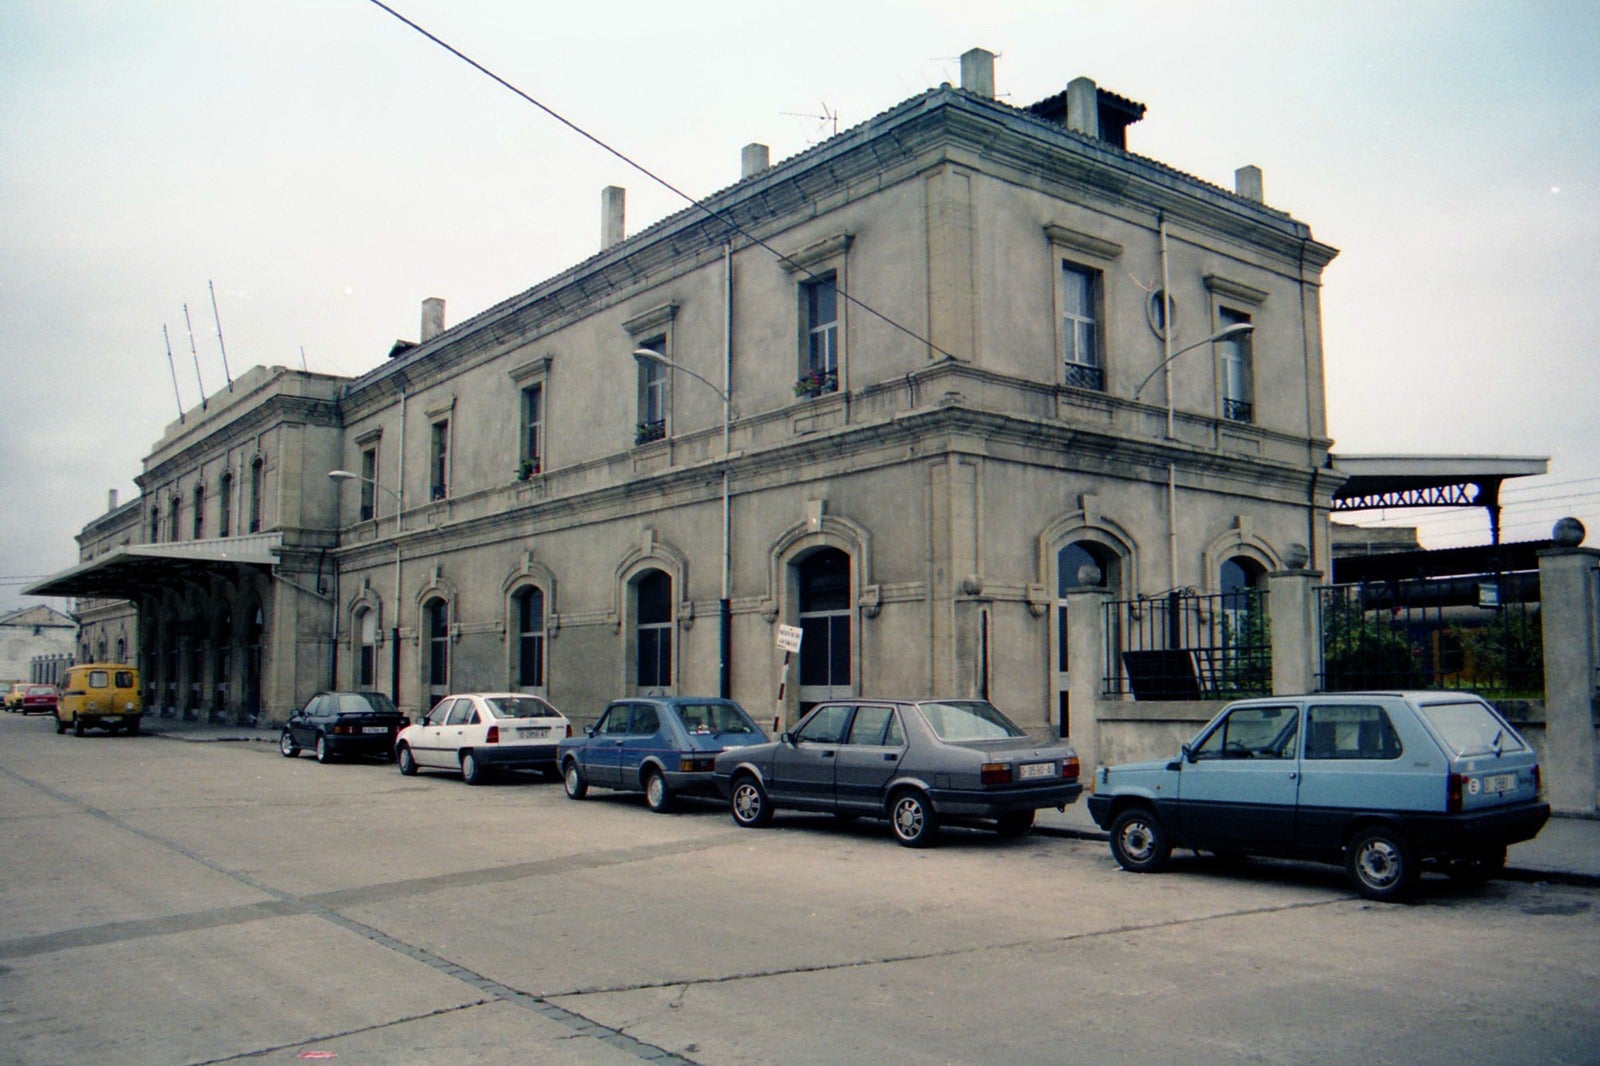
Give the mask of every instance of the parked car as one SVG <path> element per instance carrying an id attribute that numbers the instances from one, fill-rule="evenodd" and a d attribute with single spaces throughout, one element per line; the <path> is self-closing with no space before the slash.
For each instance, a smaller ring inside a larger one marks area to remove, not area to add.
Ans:
<path id="1" fill-rule="evenodd" d="M 22 691 L 17 710 L 24 715 L 37 714 L 55 714 L 58 708 L 59 692 L 53 685 L 43 684 L 27 684 L 20 687 Z"/>
<path id="2" fill-rule="evenodd" d="M 0 707 L 4 707 L 8 711 L 14 710 L 10 703 L 10 694 L 18 683 L 10 681 L 0 681 Z"/>
<path id="3" fill-rule="evenodd" d="M 730 799 L 733 821 L 743 827 L 765 826 L 780 808 L 888 818 L 899 843 L 915 848 L 935 842 L 943 821 L 991 820 L 1001 836 L 1019 836 L 1031 829 L 1037 809 L 1071 804 L 1081 793 L 1078 756 L 1068 741 L 1037 742 L 986 700 L 846 700 L 822 703 L 775 742 L 718 755 L 713 772 L 720 791 Z"/>
<path id="4" fill-rule="evenodd" d="M 21 702 L 27 682 L 16 682 L 8 683 L 2 698 L 5 710 L 14 713 L 20 710 Z"/>
<path id="5" fill-rule="evenodd" d="M 557 746 L 562 739 L 571 735 L 571 724 L 559 711 L 537 695 L 514 693 L 470 693 L 443 697 L 423 720 L 406 726 L 396 739 L 395 752 L 400 773 L 413 776 L 420 769 L 442 769 L 459 772 L 468 785 L 480 785 L 493 770 L 541 769 L 554 777 L 557 773 Z"/>
<path id="6" fill-rule="evenodd" d="M 767 742 L 767 736 L 736 701 L 706 697 L 638 697 L 611 702 L 595 725 L 560 745 L 560 764 L 568 797 L 583 800 L 590 786 L 643 792 L 652 811 L 667 812 L 678 795 L 718 795 L 711 769 L 718 753 Z"/>
<path id="7" fill-rule="evenodd" d="M 393 759 L 395 738 L 408 721 L 384 693 L 361 691 L 333 691 L 315 694 L 285 725 L 280 736 L 280 752 L 286 757 L 294 757 L 303 749 L 313 750 L 318 763 L 326 763 L 339 755 L 376 755 Z"/>
<path id="8" fill-rule="evenodd" d="M 1424 863 L 1438 864 L 1457 879 L 1481 882 L 1503 868 L 1507 845 L 1534 838 L 1549 817 L 1549 805 L 1540 799 L 1540 772 L 1535 754 L 1508 722 L 1483 700 L 1465 693 L 1438 692 L 1322 694 L 1240 701 L 1224 708 L 1173 760 L 1104 767 L 1096 772 L 1088 805 L 1095 822 L 1109 831 L 1113 856 L 1128 871 L 1160 870 L 1174 846 L 1226 855 L 1262 855 L 1342 864 L 1359 894 L 1374 900 L 1400 900 L 1414 888 Z"/>
<path id="9" fill-rule="evenodd" d="M 68 669 L 55 713 L 57 734 L 62 733 L 70 726 L 79 737 L 87 727 L 103 728 L 113 733 L 124 729 L 130 736 L 139 732 L 144 709 L 137 668 L 123 663 L 90 663 L 74 665 Z"/>

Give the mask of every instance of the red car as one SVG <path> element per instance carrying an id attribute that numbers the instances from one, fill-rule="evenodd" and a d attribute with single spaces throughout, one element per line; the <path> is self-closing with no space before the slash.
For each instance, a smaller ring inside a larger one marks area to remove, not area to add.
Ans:
<path id="1" fill-rule="evenodd" d="M 22 686 L 24 690 L 19 709 L 24 715 L 38 713 L 55 715 L 58 705 L 58 691 L 54 686 L 43 684 L 30 684 Z"/>

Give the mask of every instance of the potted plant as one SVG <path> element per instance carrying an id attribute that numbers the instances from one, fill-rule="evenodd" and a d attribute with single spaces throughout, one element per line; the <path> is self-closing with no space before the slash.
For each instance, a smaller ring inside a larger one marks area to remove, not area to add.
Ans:
<path id="1" fill-rule="evenodd" d="M 635 444 L 639 445 L 664 438 L 665 434 L 665 423 L 663 419 L 658 421 L 636 423 Z"/>
<path id="2" fill-rule="evenodd" d="M 520 461 L 516 473 L 516 480 L 525 482 L 541 472 L 539 460 L 532 458 L 525 458 Z"/>
<path id="3" fill-rule="evenodd" d="M 838 385 L 837 373 L 825 371 L 821 369 L 814 369 L 799 377 L 794 386 L 794 394 L 799 397 L 815 397 L 822 394 L 837 391 Z"/>

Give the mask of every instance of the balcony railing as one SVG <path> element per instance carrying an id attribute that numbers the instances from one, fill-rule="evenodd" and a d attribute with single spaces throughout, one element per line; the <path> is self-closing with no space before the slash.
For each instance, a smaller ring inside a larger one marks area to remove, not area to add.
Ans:
<path id="1" fill-rule="evenodd" d="M 1271 694 L 1271 653 L 1266 592 L 1254 588 L 1221 594 L 1202 594 L 1192 590 L 1179 590 L 1157 597 L 1107 603 L 1106 608 L 1107 656 L 1105 666 L 1105 691 L 1109 696 L 1132 695 L 1135 700 L 1221 700 Z"/>

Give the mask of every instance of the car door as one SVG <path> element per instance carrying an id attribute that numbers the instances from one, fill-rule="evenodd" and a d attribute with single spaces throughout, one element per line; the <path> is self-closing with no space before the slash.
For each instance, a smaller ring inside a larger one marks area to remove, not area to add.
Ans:
<path id="1" fill-rule="evenodd" d="M 835 760 L 835 800 L 840 807 L 867 810 L 881 809 L 887 784 L 893 777 L 906 750 L 905 735 L 894 707 L 888 705 L 867 704 L 858 706 L 843 744 L 837 749 Z"/>
<path id="2" fill-rule="evenodd" d="M 1186 845 L 1218 850 L 1267 853 L 1292 847 L 1299 782 L 1298 740 L 1300 708 L 1295 704 L 1237 706 L 1215 722 L 1212 729 L 1189 751 L 1178 776 L 1179 800 L 1178 826 Z"/>
<path id="3" fill-rule="evenodd" d="M 585 775 L 589 782 L 598 786 L 614 788 L 618 785 L 622 743 L 628 736 L 632 706 L 627 703 L 615 703 L 610 706 L 597 724 L 595 733 L 584 747 L 583 765 Z"/>
<path id="4" fill-rule="evenodd" d="M 1352 815 L 1365 810 L 1429 810 L 1443 802 L 1444 790 L 1440 786 L 1444 768 L 1432 746 L 1419 744 L 1408 753 L 1386 707 L 1376 704 L 1342 702 L 1308 703 L 1296 832 L 1300 843 L 1307 849 L 1328 852 L 1341 847 Z"/>
<path id="5" fill-rule="evenodd" d="M 417 726 L 411 746 L 414 759 L 420 767 L 439 768 L 442 764 L 440 752 L 444 724 L 454 703 L 452 699 L 444 699 L 434 706 Z"/>
<path id="6" fill-rule="evenodd" d="M 666 746 L 662 731 L 661 711 L 651 703 L 634 703 L 630 717 L 628 732 L 619 745 L 618 764 L 618 784 L 623 788 L 641 788 L 640 774 L 642 763 L 652 755 L 661 755 Z"/>
<path id="7" fill-rule="evenodd" d="M 815 709 L 789 736 L 789 741 L 780 742 L 773 755 L 772 778 L 767 788 L 775 802 L 797 806 L 831 808 L 835 801 L 835 771 L 837 756 L 848 727 L 853 707 L 846 704 L 825 704 Z"/>
<path id="8" fill-rule="evenodd" d="M 297 747 L 308 749 L 314 748 L 318 728 L 317 723 L 321 721 L 320 710 L 328 701 L 326 694 L 318 694 L 311 699 L 298 715 L 291 718 L 289 725 L 292 738 Z"/>

